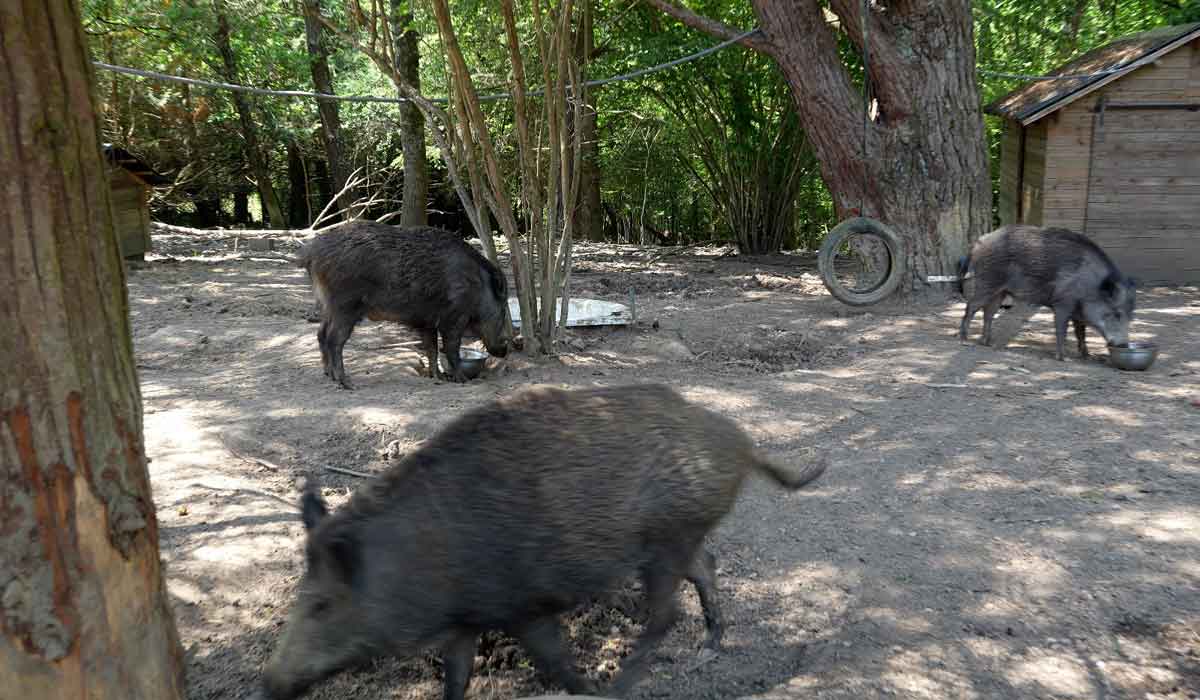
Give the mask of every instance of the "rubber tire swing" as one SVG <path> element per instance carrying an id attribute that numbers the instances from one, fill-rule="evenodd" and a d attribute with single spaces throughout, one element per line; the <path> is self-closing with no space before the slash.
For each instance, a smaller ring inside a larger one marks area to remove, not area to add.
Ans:
<path id="1" fill-rule="evenodd" d="M 843 303 L 853 306 L 864 306 L 874 304 L 893 294 L 901 284 L 905 267 L 905 261 L 901 239 L 890 228 L 875 220 L 863 217 L 854 217 L 843 222 L 831 230 L 822 243 L 817 259 L 819 275 L 831 295 Z M 884 244 L 888 253 L 888 271 L 878 283 L 864 291 L 851 290 L 840 282 L 834 272 L 834 261 L 838 250 L 845 241 L 855 235 L 872 236 Z"/>

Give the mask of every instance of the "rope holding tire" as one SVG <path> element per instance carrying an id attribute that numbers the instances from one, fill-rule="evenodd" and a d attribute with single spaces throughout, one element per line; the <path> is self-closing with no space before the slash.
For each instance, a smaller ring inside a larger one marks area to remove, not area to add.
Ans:
<path id="1" fill-rule="evenodd" d="M 878 303 L 895 292 L 902 282 L 905 266 L 902 241 L 897 234 L 881 222 L 863 217 L 856 217 L 844 221 L 829 232 L 822 244 L 818 257 L 818 270 L 822 281 L 832 296 L 843 303 L 853 306 L 864 306 Z M 834 264 L 839 248 L 850 239 L 857 236 L 873 238 L 883 244 L 887 253 L 887 271 L 877 283 L 866 289 L 853 289 L 845 285 L 837 276 Z"/>

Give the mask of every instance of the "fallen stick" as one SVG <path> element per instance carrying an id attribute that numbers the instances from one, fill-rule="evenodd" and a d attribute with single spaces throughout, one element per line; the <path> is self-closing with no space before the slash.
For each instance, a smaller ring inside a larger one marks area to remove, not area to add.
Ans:
<path id="1" fill-rule="evenodd" d="M 237 458 L 242 460 L 256 463 L 274 471 L 282 471 L 281 467 L 267 460 L 260 458 L 243 454 L 234 449 L 221 438 L 221 442 L 225 449 Z"/>
<path id="2" fill-rule="evenodd" d="M 361 478 L 375 478 L 374 474 L 367 473 L 328 465 L 324 466 L 326 470 Z"/>

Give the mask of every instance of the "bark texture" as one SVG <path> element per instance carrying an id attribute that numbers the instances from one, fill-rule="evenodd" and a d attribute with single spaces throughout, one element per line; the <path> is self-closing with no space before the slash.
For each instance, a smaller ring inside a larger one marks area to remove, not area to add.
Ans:
<path id="1" fill-rule="evenodd" d="M 320 122 L 320 137 L 332 179 L 332 189 L 335 193 L 344 191 L 350 172 L 349 164 L 344 157 L 338 103 L 333 100 L 318 99 L 317 103 Z M 318 18 L 321 12 L 321 0 L 304 0 L 304 14 L 306 42 L 315 92 L 331 95 L 335 94 L 326 49 L 322 40 L 322 26 Z M 351 216 L 355 195 L 354 191 L 345 191 L 339 199 L 338 207 Z"/>
<path id="2" fill-rule="evenodd" d="M 93 77 L 76 3 L 72 0 L 9 0 L 0 6 L 0 155 L 13 171 L 0 183 L 0 327 L 0 360 L 6 366 L 0 382 L 0 687 L 5 698 L 94 698 L 171 699 L 183 697 L 182 654 L 163 583 L 157 526 L 143 450 L 141 402 L 132 351 L 124 273 L 118 251 L 92 96 Z"/>
<path id="3" fill-rule="evenodd" d="M 403 226 L 427 225 L 427 206 L 429 183 L 424 124 L 424 119 L 419 108 L 410 101 L 399 105 L 400 119 L 400 132 L 404 164 L 403 199 L 399 224 Z M 419 37 L 413 26 L 413 16 L 405 0 L 392 0 L 394 24 L 393 34 L 395 38 L 394 55 L 395 67 L 401 78 L 415 90 L 420 91 L 419 56 Z"/>
<path id="4" fill-rule="evenodd" d="M 597 107 L 598 91 L 583 90 L 584 103 L 581 119 L 578 126 L 581 151 L 580 189 L 578 206 L 575 210 L 575 236 L 587 241 L 600 241 L 604 239 L 601 193 L 601 174 L 599 164 L 599 140 Z M 595 50 L 593 18 L 594 0 L 584 0 L 581 25 L 577 33 L 576 48 L 577 53 L 576 62 L 581 65 L 586 65 L 589 58 Z M 583 75 L 581 80 L 586 81 L 589 76 Z"/>
<path id="5" fill-rule="evenodd" d="M 288 157 L 288 218 L 289 226 L 294 229 L 302 229 L 308 226 L 311 220 L 308 198 L 308 179 L 303 154 L 298 144 L 293 140 L 288 143 L 287 149 Z"/>
<path id="6" fill-rule="evenodd" d="M 829 6 L 852 43 L 862 52 L 866 32 L 871 84 L 876 103 L 866 127 L 866 150 L 863 143 L 864 113 L 861 97 L 837 51 L 835 29 L 826 20 L 818 0 L 751 0 L 762 32 L 741 42 L 772 57 L 785 75 L 801 122 L 820 162 L 822 176 L 833 197 L 840 218 L 861 214 L 891 225 L 905 240 L 909 275 L 904 288 L 908 291 L 950 292 L 949 285 L 925 286 L 925 276 L 955 274 L 956 262 L 972 239 L 989 230 L 991 197 L 984 128 L 975 69 L 973 26 L 969 0 L 919 0 L 881 4 L 871 1 L 865 17 L 861 0 L 831 0 Z M 732 38 L 741 32 L 664 0 L 642 0 L 694 28 L 722 38 Z"/>
<path id="7" fill-rule="evenodd" d="M 250 168 L 259 192 L 265 216 L 271 228 L 284 229 L 287 225 L 280 202 L 271 180 L 268 162 L 261 149 L 248 98 L 241 92 L 230 92 L 238 114 L 245 145 L 245 156 L 247 164 Z M 217 30 L 213 36 L 222 59 L 225 81 L 240 84 L 236 58 L 230 39 L 230 30 L 223 0 L 214 0 L 214 10 L 217 21 Z"/>

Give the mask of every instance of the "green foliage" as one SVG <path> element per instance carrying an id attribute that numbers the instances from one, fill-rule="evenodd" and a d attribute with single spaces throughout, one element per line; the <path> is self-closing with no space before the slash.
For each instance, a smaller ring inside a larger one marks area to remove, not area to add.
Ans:
<path id="1" fill-rule="evenodd" d="M 594 92 L 599 113 L 599 161 L 607 233 L 612 240 L 681 243 L 716 239 L 733 240 L 749 226 L 731 215 L 734 197 L 773 189 L 744 186 L 752 179 L 781 183 L 792 165 L 797 169 L 787 246 L 814 247 L 834 220 L 831 203 L 790 109 L 790 97 L 774 65 L 744 49 L 731 49 L 647 78 L 609 85 Z M 154 82 L 100 71 L 96 78 L 106 139 L 124 145 L 177 179 L 155 202 L 155 218 L 186 223 L 198 207 L 222 205 L 228 223 L 235 193 L 252 193 L 233 104 L 225 91 Z M 1002 72 L 1045 73 L 1082 52 L 1129 33 L 1167 24 L 1200 20 L 1200 0 L 978 0 L 974 3 L 978 67 Z M 220 61 L 213 43 L 213 0 L 81 0 L 94 58 L 101 61 L 218 80 Z M 312 89 L 302 20 L 293 0 L 226 0 L 243 84 L 281 89 Z M 715 41 L 631 0 L 595 0 L 595 50 L 588 70 L 590 78 L 604 77 L 667 61 L 711 45 Z M 398 115 L 394 105 L 341 103 L 342 137 L 352 158 L 385 201 L 376 214 L 385 213 L 401 187 Z M 253 97 L 254 114 L 278 191 L 287 191 L 287 144 L 299 147 L 315 190 L 329 187 L 316 175 L 322 160 L 315 103 L 310 100 Z M 495 3 L 465 0 L 452 6 L 459 39 L 481 92 L 506 92 L 511 71 Z M 336 88 L 339 93 L 390 95 L 393 87 L 360 52 L 328 38 Z M 414 25 L 422 36 L 422 89 L 430 97 L 447 94 L 447 77 L 438 38 L 426 6 L 416 2 Z M 687 0 L 692 9 L 738 27 L 751 28 L 756 22 L 747 0 Z M 503 156 L 515 157 L 509 106 L 486 103 Z M 980 76 L 982 99 L 988 102 L 1019 85 L 1021 81 Z M 352 0 L 323 0 L 323 12 L 346 27 Z M 435 208 L 448 209 L 455 203 L 435 174 Z M 995 163 L 999 140 L 998 120 L 986 120 Z M 519 4 L 518 23 L 532 22 Z M 762 158 L 765 147 L 774 150 L 775 160 Z M 860 79 L 850 50 L 847 64 Z"/>

